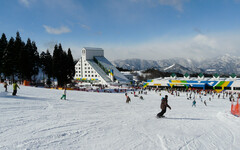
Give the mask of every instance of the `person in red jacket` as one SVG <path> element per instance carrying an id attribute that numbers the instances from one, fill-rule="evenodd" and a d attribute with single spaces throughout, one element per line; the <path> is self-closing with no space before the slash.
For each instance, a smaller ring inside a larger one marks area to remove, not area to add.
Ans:
<path id="1" fill-rule="evenodd" d="M 162 118 L 160 117 L 165 117 L 163 116 L 166 112 L 167 106 L 171 111 L 171 108 L 168 104 L 168 95 L 165 95 L 165 98 L 162 99 L 160 107 L 162 110 L 162 111 L 157 114 L 157 117 Z"/>

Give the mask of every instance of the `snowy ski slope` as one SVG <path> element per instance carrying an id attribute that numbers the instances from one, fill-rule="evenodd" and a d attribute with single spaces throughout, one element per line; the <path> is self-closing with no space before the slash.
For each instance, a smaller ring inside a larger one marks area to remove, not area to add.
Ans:
<path id="1" fill-rule="evenodd" d="M 67 91 L 67 100 L 60 100 L 63 91 L 21 86 L 16 97 L 11 96 L 11 92 L 5 93 L 2 84 L 0 85 L 0 150 L 7 150 L 39 149 L 58 150 L 129 150 L 133 149 L 140 150 L 211 150 L 215 149 L 224 150 L 238 150 L 240 145 L 240 118 L 234 116 L 230 114 L 230 103 L 228 99 L 218 99 L 216 98 L 211 101 L 207 101 L 207 107 L 197 98 L 197 108 L 192 107 L 192 101 L 186 99 L 185 94 L 181 93 L 181 97 L 175 97 L 169 94 L 169 104 L 172 108 L 172 110 L 167 109 L 166 118 L 160 119 L 154 117 L 160 110 L 160 98 L 159 93 L 152 92 L 148 92 L 148 95 L 143 95 L 144 100 L 141 100 L 137 97 L 130 96 L 132 101 L 128 104 L 125 103 L 125 98 L 124 94 L 97 93 L 73 91 Z M 9 87 L 9 91 L 12 91 L 12 87 Z M 207 96 L 202 99 L 208 100 Z"/>

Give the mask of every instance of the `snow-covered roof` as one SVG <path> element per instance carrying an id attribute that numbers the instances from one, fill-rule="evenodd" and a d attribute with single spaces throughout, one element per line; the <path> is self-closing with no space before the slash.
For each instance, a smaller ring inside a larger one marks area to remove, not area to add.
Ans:
<path id="1" fill-rule="evenodd" d="M 88 50 L 86 51 L 91 50 L 104 50 L 102 48 L 90 47 L 85 47 L 82 49 Z"/>

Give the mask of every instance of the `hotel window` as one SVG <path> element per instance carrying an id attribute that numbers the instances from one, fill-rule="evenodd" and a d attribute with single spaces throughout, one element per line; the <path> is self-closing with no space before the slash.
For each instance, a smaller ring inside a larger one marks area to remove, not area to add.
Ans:
<path id="1" fill-rule="evenodd" d="M 90 67 L 87 68 L 90 69 Z"/>
<path id="2" fill-rule="evenodd" d="M 87 77 L 87 75 L 84 76 Z"/>
<path id="3" fill-rule="evenodd" d="M 97 75 L 94 76 L 97 77 Z"/>
<path id="4" fill-rule="evenodd" d="M 87 76 L 90 77 L 90 75 Z"/>
<path id="5" fill-rule="evenodd" d="M 94 77 L 94 75 L 91 76 Z"/>
<path id="6" fill-rule="evenodd" d="M 87 72 L 90 73 L 90 71 Z"/>
<path id="7" fill-rule="evenodd" d="M 85 65 L 86 66 L 87 66 L 86 62 Z"/>
<path id="8" fill-rule="evenodd" d="M 87 73 L 87 71 L 84 72 Z"/>
<path id="9" fill-rule="evenodd" d="M 85 71 L 87 69 L 85 66 Z"/>
<path id="10" fill-rule="evenodd" d="M 79 69 L 81 69 L 80 66 Z"/>

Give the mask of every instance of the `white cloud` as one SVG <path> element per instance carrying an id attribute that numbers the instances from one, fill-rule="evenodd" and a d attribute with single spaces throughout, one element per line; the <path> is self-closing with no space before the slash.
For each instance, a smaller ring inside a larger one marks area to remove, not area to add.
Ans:
<path id="1" fill-rule="evenodd" d="M 161 5 L 165 5 L 174 7 L 175 9 L 181 12 L 183 11 L 183 3 L 187 2 L 188 1 L 190 0 L 158 0 Z"/>
<path id="2" fill-rule="evenodd" d="M 48 32 L 50 34 L 61 34 L 71 32 L 71 31 L 68 27 L 62 26 L 58 28 L 55 28 L 45 25 L 42 26 L 45 28 L 46 32 Z"/>
<path id="3" fill-rule="evenodd" d="M 71 48 L 72 52 L 74 58 L 81 58 L 81 51 L 82 47 L 100 47 L 105 50 L 104 54 L 109 60 L 124 59 L 135 58 L 151 60 L 155 60 L 171 58 L 179 57 L 184 58 L 190 58 L 196 60 L 201 60 L 206 58 L 210 58 L 214 57 L 228 53 L 235 56 L 240 56 L 239 52 L 240 48 L 240 44 L 238 39 L 240 39 L 240 34 L 236 33 L 225 33 L 210 35 L 197 34 L 193 36 L 189 37 L 177 37 L 177 40 L 171 40 L 171 37 L 163 37 L 145 42 L 141 42 L 129 45 L 125 43 L 94 43 L 96 42 L 90 43 L 80 43 L 82 42 L 74 43 L 61 43 L 65 46 Z"/>
<path id="4" fill-rule="evenodd" d="M 89 30 L 92 29 L 88 26 L 84 24 L 81 24 L 81 27 L 85 29 Z"/>
<path id="5" fill-rule="evenodd" d="M 238 52 L 240 49 L 240 42 L 236 39 L 240 39 L 240 36 L 231 34 L 223 33 L 225 34 L 207 35 L 198 34 L 194 36 L 186 38 L 187 37 L 181 37 L 177 40 L 171 40 L 167 38 L 163 38 L 157 39 L 143 43 L 137 43 L 133 45 L 129 45 L 123 46 L 124 44 L 119 45 L 115 44 L 104 44 L 98 45 L 107 51 L 105 53 L 107 58 L 111 60 L 120 59 L 135 58 L 155 60 L 161 59 L 178 57 L 187 58 L 191 58 L 197 60 L 201 60 L 205 58 L 210 58 L 229 53 L 236 56 L 239 56 Z"/>
<path id="6" fill-rule="evenodd" d="M 157 5 L 161 4 L 159 5 L 164 5 L 172 7 L 177 10 L 181 12 L 183 11 L 183 4 L 191 0 L 130 0 L 130 2 L 136 2 L 134 3 L 141 2 L 147 2 L 149 4 L 154 5 L 158 4 Z"/>
<path id="7" fill-rule="evenodd" d="M 26 7 L 29 7 L 30 3 L 30 0 L 17 0 Z"/>

